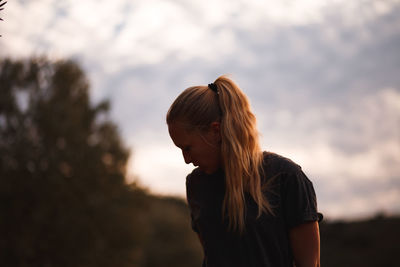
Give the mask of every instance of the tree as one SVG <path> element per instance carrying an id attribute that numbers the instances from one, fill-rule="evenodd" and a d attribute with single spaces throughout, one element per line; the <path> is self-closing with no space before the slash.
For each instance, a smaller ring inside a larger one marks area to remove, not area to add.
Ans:
<path id="1" fill-rule="evenodd" d="M 126 266 L 139 265 L 142 258 L 142 246 L 146 233 L 146 222 L 140 215 L 146 207 L 144 192 L 138 188 L 126 185 L 124 181 L 126 164 L 129 153 L 118 134 L 117 128 L 107 117 L 109 103 L 105 101 L 95 106 L 91 106 L 88 93 L 89 85 L 84 73 L 77 64 L 71 61 L 50 61 L 44 58 L 16 61 L 0 60 L 0 266 Z"/>
<path id="2" fill-rule="evenodd" d="M 0 0 L 0 11 L 4 10 L 4 7 L 3 6 L 8 2 L 3 2 L 3 0 Z M 3 21 L 2 17 L 1 19 L 0 17 L 0 21 Z M 1 34 L 0 36 L 1 38 Z"/>

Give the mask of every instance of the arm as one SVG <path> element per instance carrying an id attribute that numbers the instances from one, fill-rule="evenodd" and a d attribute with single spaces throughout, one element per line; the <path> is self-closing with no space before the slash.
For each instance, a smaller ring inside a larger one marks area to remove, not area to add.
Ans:
<path id="1" fill-rule="evenodd" d="M 297 267 L 320 267 L 320 245 L 319 226 L 317 221 L 299 225 L 291 229 L 290 228 L 289 236 L 295 262 Z"/>

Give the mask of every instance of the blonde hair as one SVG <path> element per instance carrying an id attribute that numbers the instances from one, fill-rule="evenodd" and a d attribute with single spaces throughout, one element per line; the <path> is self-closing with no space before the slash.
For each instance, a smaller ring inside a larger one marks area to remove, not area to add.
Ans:
<path id="1" fill-rule="evenodd" d="M 249 193 L 258 206 L 258 217 L 264 212 L 272 212 L 270 205 L 263 193 L 261 182 L 263 174 L 263 154 L 259 144 L 259 135 L 256 126 L 256 118 L 250 109 L 250 105 L 247 97 L 233 81 L 224 75 L 217 78 L 214 83 L 217 89 L 218 94 L 206 86 L 199 86 L 189 87 L 178 96 L 169 109 L 166 119 L 168 125 L 174 122 L 180 122 L 187 126 L 189 130 L 195 130 L 204 131 L 209 129 L 211 123 L 216 121 L 221 123 L 221 146 L 222 162 L 225 175 L 225 181 L 226 189 L 223 203 L 222 214 L 223 218 L 228 217 L 228 229 L 243 232 L 245 228 L 245 192 Z"/>

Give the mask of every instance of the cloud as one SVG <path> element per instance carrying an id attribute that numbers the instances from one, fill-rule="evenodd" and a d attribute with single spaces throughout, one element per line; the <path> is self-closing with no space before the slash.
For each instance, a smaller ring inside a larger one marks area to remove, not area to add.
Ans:
<path id="1" fill-rule="evenodd" d="M 400 197 L 400 146 L 398 137 L 400 136 L 400 92 L 389 87 L 361 97 L 356 95 L 340 105 L 307 107 L 299 113 L 286 110 L 270 110 L 267 117 L 261 117 L 261 129 L 265 134 L 263 140 L 267 148 L 288 156 L 303 166 L 304 170 L 314 182 L 319 200 L 320 209 L 333 218 L 339 215 L 348 217 L 369 215 L 372 211 L 376 212 L 380 211 L 399 212 L 398 202 Z"/>
<path id="2" fill-rule="evenodd" d="M 0 55 L 16 57 L 44 54 L 54 58 L 71 57 L 81 62 L 91 81 L 94 103 L 106 97 L 112 100 L 112 116 L 120 126 L 122 134 L 134 151 L 130 164 L 130 173 L 134 173 L 155 192 L 184 194 L 184 178 L 191 168 L 184 165 L 179 152 L 169 140 L 164 119 L 165 114 L 175 97 L 186 87 L 197 84 L 207 84 L 223 73 L 230 73 L 249 97 L 259 122 L 264 148 L 287 156 L 301 164 L 315 184 L 323 211 L 334 217 L 355 214 L 361 215 L 383 209 L 400 211 L 399 180 L 400 153 L 399 134 L 400 55 L 397 50 L 400 45 L 400 1 L 339 1 L 335 0 L 259 1 L 255 0 L 237 1 L 220 0 L 210 3 L 200 0 L 184 1 L 180 0 L 96 1 L 73 1 L 39 0 L 35 1 L 11 1 L 4 13 L 1 34 Z"/>

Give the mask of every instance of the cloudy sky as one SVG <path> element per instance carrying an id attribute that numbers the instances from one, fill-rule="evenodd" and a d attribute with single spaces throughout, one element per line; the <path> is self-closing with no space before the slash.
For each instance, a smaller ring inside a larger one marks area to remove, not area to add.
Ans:
<path id="1" fill-rule="evenodd" d="M 320 209 L 328 218 L 360 218 L 380 212 L 391 214 L 400 213 L 400 0 L 288 0 L 284 1 L 238 0 L 116 0 L 112 1 L 94 0 L 77 1 L 69 0 L 9 0 L 1 14 L 4 21 L 0 23 L 0 56 L 16 58 L 45 55 L 53 59 L 72 58 L 81 64 L 90 79 L 93 103 L 108 98 L 112 104 L 111 116 L 118 124 L 123 137 L 132 150 L 129 166 L 129 179 L 137 179 L 155 193 L 185 196 L 185 176 L 194 166 L 185 165 L 178 149 L 170 141 L 164 119 L 170 104 L 182 90 L 192 85 L 207 84 L 223 74 L 230 74 L 249 97 L 261 131 L 263 148 L 288 157 L 298 163 L 313 182 L 316 190 Z"/>

